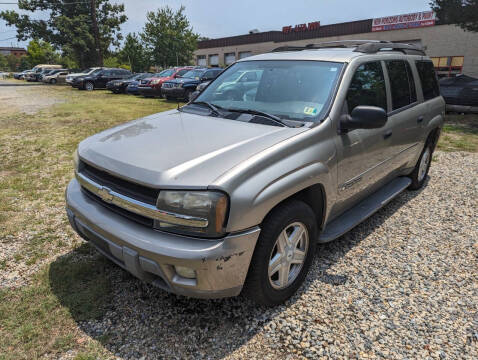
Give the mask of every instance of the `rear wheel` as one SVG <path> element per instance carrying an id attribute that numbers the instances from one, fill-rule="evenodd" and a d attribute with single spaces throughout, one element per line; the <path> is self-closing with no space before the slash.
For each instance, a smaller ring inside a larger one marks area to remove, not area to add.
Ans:
<path id="1" fill-rule="evenodd" d="M 57 82 L 58 81 L 54 78 L 50 80 L 51 85 L 52 84 L 56 84 Z"/>
<path id="2" fill-rule="evenodd" d="M 304 281 L 312 262 L 316 247 L 317 231 L 317 224 L 314 212 L 308 205 L 300 201 L 293 200 L 280 205 L 269 214 L 263 223 L 261 233 L 252 258 L 249 271 L 244 288 L 244 293 L 258 303 L 268 306 L 274 306 L 282 303 L 294 294 Z"/>
<path id="3" fill-rule="evenodd" d="M 94 84 L 91 82 L 89 81 L 85 83 L 84 88 L 85 90 L 90 91 L 94 90 Z"/>
<path id="4" fill-rule="evenodd" d="M 411 190 L 416 190 L 420 189 L 423 185 L 426 179 L 431 164 L 434 147 L 433 141 L 427 141 L 427 142 L 414 169 L 412 173 L 409 176 L 412 181 L 408 188 Z"/>

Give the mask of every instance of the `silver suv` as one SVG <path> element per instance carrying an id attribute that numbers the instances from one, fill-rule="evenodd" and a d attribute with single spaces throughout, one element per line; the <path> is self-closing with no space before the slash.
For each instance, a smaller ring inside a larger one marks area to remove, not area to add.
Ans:
<path id="1" fill-rule="evenodd" d="M 81 142 L 75 155 L 76 178 L 69 183 L 66 193 L 67 213 L 73 228 L 108 258 L 137 277 L 173 293 L 202 298 L 227 297 L 245 293 L 261 304 L 277 305 L 293 295 L 305 279 L 318 244 L 336 239 L 371 215 L 405 189 L 418 189 L 424 184 L 444 119 L 445 103 L 440 93 L 432 62 L 421 50 L 411 45 L 384 42 L 356 41 L 283 48 L 239 61 L 226 69 L 191 102 L 179 109 L 156 114 L 101 132 Z"/>

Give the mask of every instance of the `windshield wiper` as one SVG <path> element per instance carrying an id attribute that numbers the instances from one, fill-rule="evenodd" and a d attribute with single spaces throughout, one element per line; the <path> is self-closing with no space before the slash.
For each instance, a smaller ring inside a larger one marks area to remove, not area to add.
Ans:
<path id="1" fill-rule="evenodd" d="M 211 112 L 217 116 L 219 116 L 221 115 L 218 108 L 214 105 L 208 102 L 202 101 L 194 101 L 189 104 L 202 105 L 204 105 L 208 107 L 211 111 Z"/>
<path id="2" fill-rule="evenodd" d="M 272 120 L 286 127 L 290 127 L 289 125 L 285 123 L 282 119 L 277 116 L 262 111 L 251 109 L 224 109 L 225 111 L 236 112 L 244 113 L 248 114 L 261 116 Z"/>

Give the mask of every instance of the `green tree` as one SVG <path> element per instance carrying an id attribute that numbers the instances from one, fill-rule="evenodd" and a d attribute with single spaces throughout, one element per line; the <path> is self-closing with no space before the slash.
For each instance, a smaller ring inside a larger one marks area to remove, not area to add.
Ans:
<path id="1" fill-rule="evenodd" d="M 57 64 L 60 60 L 60 56 L 53 48 L 50 44 L 44 41 L 35 39 L 30 41 L 27 47 L 27 55 L 28 61 L 32 67 L 39 64 Z"/>
<path id="2" fill-rule="evenodd" d="M 20 58 L 12 54 L 11 54 L 6 57 L 6 58 L 10 71 L 14 72 L 19 70 L 18 69 L 20 64 Z"/>
<path id="3" fill-rule="evenodd" d="M 4 55 L 0 54 L 0 71 L 4 71 L 8 70 L 8 63 L 6 57 Z"/>
<path id="4" fill-rule="evenodd" d="M 20 58 L 20 62 L 19 66 L 18 71 L 22 71 L 30 69 L 32 67 L 29 62 L 27 56 L 23 56 Z"/>
<path id="5" fill-rule="evenodd" d="M 53 45 L 55 49 L 60 50 L 64 55 L 72 58 L 81 68 L 99 64 L 103 54 L 107 54 L 110 46 L 118 46 L 121 39 L 120 26 L 128 19 L 124 14 L 124 4 L 111 4 L 109 0 L 60 1 L 56 0 L 19 0 L 18 5 L 21 13 L 12 10 L 0 12 L 0 18 L 6 21 L 8 26 L 15 26 L 17 30 L 17 39 L 22 41 L 31 38 L 41 39 Z M 47 20 L 35 20 L 23 13 L 28 12 L 36 13 L 40 11 L 48 12 L 49 16 Z M 92 13 L 96 13 L 99 39 L 99 48 L 97 49 L 95 42 L 95 28 L 92 19 Z"/>
<path id="6" fill-rule="evenodd" d="M 151 57 L 152 62 L 156 65 L 165 67 L 179 65 L 185 65 L 190 63 L 197 45 L 198 34 L 195 34 L 187 18 L 184 13 L 185 8 L 182 5 L 179 10 L 175 12 L 168 6 L 159 9 L 155 12 L 147 12 L 147 20 L 142 33 L 141 37 Z"/>
<path id="7" fill-rule="evenodd" d="M 140 72 L 148 70 L 150 66 L 150 62 L 149 55 L 146 50 L 140 38 L 134 33 L 129 33 L 126 37 L 123 47 L 119 53 L 119 58 L 123 64 L 128 64 L 133 72 Z"/>
<path id="8" fill-rule="evenodd" d="M 439 20 L 444 23 L 451 23 L 459 25 L 463 30 L 474 32 L 478 32 L 478 0 L 433 0 L 430 4 L 433 10 L 436 14 Z"/>

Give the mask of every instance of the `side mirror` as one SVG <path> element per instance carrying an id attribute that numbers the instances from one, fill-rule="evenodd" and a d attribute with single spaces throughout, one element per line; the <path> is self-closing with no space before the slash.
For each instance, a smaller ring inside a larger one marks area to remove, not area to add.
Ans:
<path id="1" fill-rule="evenodd" d="M 342 132 L 347 132 L 348 130 L 361 129 L 371 129 L 380 128 L 384 126 L 387 120 L 387 114 L 383 108 L 372 106 L 356 106 L 350 115 L 343 115 L 340 119 L 340 128 Z"/>
<path id="2" fill-rule="evenodd" d="M 198 96 L 200 93 L 200 91 L 197 91 L 197 90 L 193 92 L 189 95 L 189 100 L 190 102 L 195 100 Z"/>

